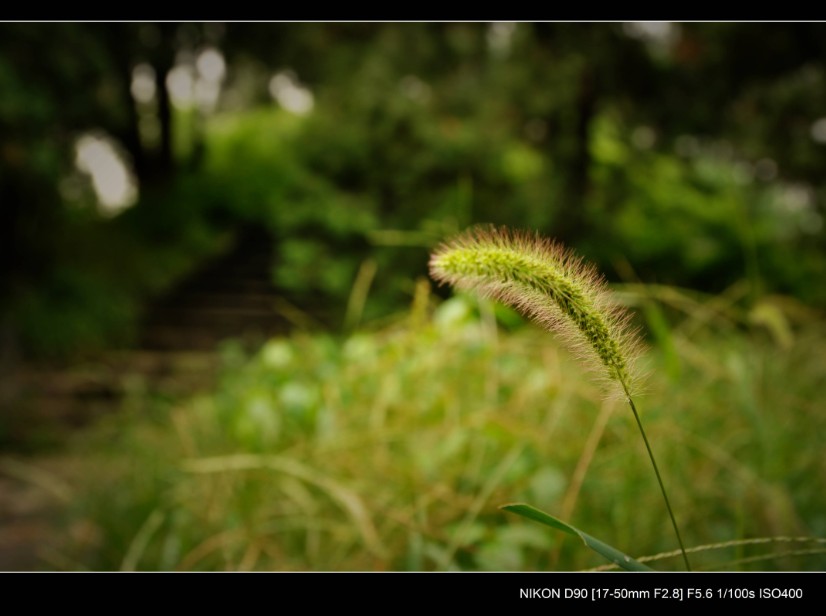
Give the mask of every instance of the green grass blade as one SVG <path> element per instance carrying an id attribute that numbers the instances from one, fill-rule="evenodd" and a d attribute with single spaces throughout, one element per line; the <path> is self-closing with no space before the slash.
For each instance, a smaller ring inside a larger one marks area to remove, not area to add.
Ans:
<path id="1" fill-rule="evenodd" d="M 503 505 L 501 509 L 511 512 L 580 538 L 584 544 L 618 566 L 629 571 L 653 571 L 653 570 L 613 547 L 562 521 L 532 506 L 521 503 Z"/>

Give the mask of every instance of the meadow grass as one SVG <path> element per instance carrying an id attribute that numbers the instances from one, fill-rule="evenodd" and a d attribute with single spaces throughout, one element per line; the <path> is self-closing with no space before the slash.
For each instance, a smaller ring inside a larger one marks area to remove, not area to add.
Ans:
<path id="1" fill-rule="evenodd" d="M 208 394 L 176 402 L 148 397 L 130 401 L 130 412 L 107 420 L 75 444 L 83 481 L 77 481 L 64 544 L 53 556 L 52 567 L 73 569 L 252 570 L 579 570 L 603 566 L 605 561 L 572 538 L 498 510 L 503 503 L 524 501 L 551 512 L 637 558 L 674 550 L 674 539 L 637 433 L 622 401 L 607 400 L 554 337 L 531 326 L 499 327 L 496 314 L 513 324 L 514 316 L 498 306 L 463 295 L 437 303 L 422 280 L 411 312 L 380 328 L 362 328 L 344 338 L 300 333 L 271 341 L 251 358 L 228 349 L 221 379 Z M 826 567 L 825 545 L 808 538 L 826 536 L 826 462 L 820 449 L 826 421 L 818 396 L 825 374 L 826 333 L 819 318 L 788 327 L 791 338 L 778 337 L 737 310 L 719 310 L 720 301 L 671 290 L 670 300 L 628 286 L 620 296 L 624 301 L 655 306 L 662 314 L 654 344 L 641 358 L 650 370 L 642 415 L 662 468 L 667 469 L 687 548 L 754 538 L 789 538 L 697 551 L 691 556 L 694 569 L 821 570 Z M 684 566 L 678 553 L 651 563 L 656 569 L 679 570 Z"/>

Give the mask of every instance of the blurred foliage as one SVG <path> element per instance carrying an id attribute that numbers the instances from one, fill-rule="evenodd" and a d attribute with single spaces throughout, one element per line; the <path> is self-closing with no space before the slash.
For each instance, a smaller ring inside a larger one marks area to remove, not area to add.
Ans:
<path id="1" fill-rule="evenodd" d="M 414 277 L 424 273 L 428 248 L 444 236 L 479 221 L 540 230 L 577 248 L 612 278 L 639 279 L 719 292 L 742 278 L 750 284 L 749 303 L 766 293 L 786 293 L 825 306 L 823 235 L 826 120 L 821 117 L 826 90 L 824 24 L 569 24 L 565 23 L 39 24 L 9 24 L 0 31 L 0 85 L 7 94 L 0 105 L 4 323 L 16 331 L 24 353 L 63 355 L 109 339 L 129 337 L 130 324 L 157 285 L 143 283 L 158 265 L 147 253 L 166 252 L 171 260 L 192 263 L 223 246 L 217 238 L 246 223 L 267 227 L 276 241 L 273 279 L 297 304 L 324 306 L 328 323 L 341 323 L 355 275 L 366 260 L 377 264 L 363 316 L 368 320 L 389 315 L 409 301 Z M 96 220 L 94 197 L 72 162 L 74 139 L 90 131 L 103 132 L 118 146 L 139 183 L 140 200 L 134 211 L 111 220 Z M 180 69 L 194 92 L 203 50 L 219 50 L 227 71 L 215 103 L 175 104 L 170 71 Z M 302 118 L 272 102 L 273 75 L 308 88 L 315 106 Z M 100 277 L 93 260 L 109 260 L 107 234 L 134 250 L 121 256 L 118 267 L 133 267 L 135 284 Z M 154 84 L 152 101 L 135 99 L 133 78 L 138 67 Z M 122 308 L 110 319 L 98 309 L 111 295 Z M 75 246 L 89 241 L 89 260 L 77 261 Z M 60 309 L 65 326 L 42 322 Z M 54 350 L 41 334 L 55 328 Z M 167 285 L 188 268 L 170 269 Z"/>
<path id="2" fill-rule="evenodd" d="M 338 339 L 325 335 L 296 335 L 271 341 L 249 358 L 233 345 L 225 347 L 223 376 L 211 393 L 174 404 L 147 396 L 131 400 L 128 413 L 113 416 L 74 442 L 76 479 L 66 538 L 51 566 L 100 569 L 269 570 L 572 570 L 606 564 L 578 541 L 497 510 L 499 505 L 520 500 L 536 504 L 637 557 L 676 549 L 666 513 L 631 416 L 621 401 L 605 401 L 592 381 L 549 335 L 530 328 L 508 333 L 498 327 L 490 306 L 460 295 L 432 309 L 425 282 L 420 288 L 412 310 L 394 324 Z M 826 531 L 822 485 L 826 472 L 818 436 L 825 426 L 816 401 L 824 377 L 821 357 L 826 339 L 820 321 L 798 322 L 786 343 L 775 342 L 762 325 L 749 325 L 746 313 L 721 311 L 717 298 L 685 295 L 674 289 L 654 300 L 642 289 L 622 293 L 633 302 L 648 301 L 673 315 L 657 343 L 644 357 L 652 371 L 640 406 L 688 546 L 761 537 L 822 537 Z M 824 566 L 823 544 L 805 540 L 707 549 L 692 555 L 694 567 L 733 570 L 818 570 Z M 657 569 L 680 569 L 678 554 L 652 564 Z"/>

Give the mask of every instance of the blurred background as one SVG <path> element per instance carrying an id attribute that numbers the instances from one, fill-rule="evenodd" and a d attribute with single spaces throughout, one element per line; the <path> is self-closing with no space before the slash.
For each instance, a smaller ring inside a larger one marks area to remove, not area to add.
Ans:
<path id="1" fill-rule="evenodd" d="M 645 338 L 645 394 L 637 401 L 695 567 L 731 570 L 823 570 L 826 566 L 825 354 L 826 262 L 826 24 L 648 23 L 3 23 L 0 32 L 0 570 L 573 570 L 605 564 L 574 539 L 499 511 L 501 504 L 524 500 L 637 557 L 677 549 L 650 465 L 628 408 L 609 399 L 556 340 L 501 306 L 437 287 L 427 277 L 428 252 L 440 241 L 477 222 L 535 230 L 568 244 L 603 272 Z M 655 568 L 680 569 L 679 557 L 651 561 Z"/>

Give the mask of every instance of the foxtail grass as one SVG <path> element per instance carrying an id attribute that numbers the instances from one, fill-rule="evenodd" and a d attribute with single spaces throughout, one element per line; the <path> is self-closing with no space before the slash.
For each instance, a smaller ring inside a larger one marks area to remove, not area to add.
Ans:
<path id="1" fill-rule="evenodd" d="M 632 397 L 632 392 L 638 381 L 636 366 L 640 345 L 636 331 L 630 327 L 630 315 L 611 300 L 604 279 L 595 269 L 558 243 L 535 234 L 492 227 L 473 228 L 438 247 L 430 259 L 430 273 L 435 280 L 468 290 L 473 290 L 512 306 L 548 330 L 557 333 L 565 344 L 601 379 L 609 393 L 618 394 L 625 398 L 632 411 L 654 470 L 686 567 L 690 571 L 690 566 L 679 530 L 655 458 Z"/>

